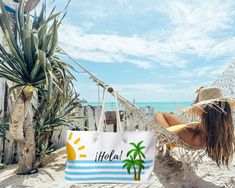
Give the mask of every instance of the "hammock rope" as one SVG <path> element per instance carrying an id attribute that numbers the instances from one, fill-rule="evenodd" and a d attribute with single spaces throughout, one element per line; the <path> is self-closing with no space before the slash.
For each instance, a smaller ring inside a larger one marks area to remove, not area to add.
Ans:
<path id="1" fill-rule="evenodd" d="M 156 121 L 149 117 L 145 114 L 137 107 L 122 96 L 117 92 L 118 101 L 131 113 L 137 114 L 136 115 L 136 117 L 140 119 L 146 123 L 149 129 L 155 131 L 156 135 L 156 141 L 159 142 L 159 141 L 163 144 L 169 144 L 169 143 L 178 145 L 182 146 L 188 150 L 195 149 L 186 143 L 176 135 L 170 132 L 166 129 L 160 126 Z M 105 82 L 98 78 L 72 57 L 66 52 L 62 49 L 60 47 L 60 52 L 64 55 L 65 55 L 85 72 L 89 75 L 89 76 L 97 85 L 102 87 L 105 89 L 110 86 L 109 85 L 105 83 Z M 112 90 L 110 93 L 113 95 Z"/>
<path id="2" fill-rule="evenodd" d="M 232 62 L 222 74 L 222 76 L 215 81 L 212 85 L 213 86 L 215 86 L 221 89 L 224 95 L 229 97 L 234 98 L 235 92 L 235 61 L 233 62 Z"/>
<path id="3" fill-rule="evenodd" d="M 190 169 L 196 170 L 198 164 L 202 162 L 202 157 L 206 155 L 205 149 L 200 149 L 194 148 L 185 142 L 176 135 L 170 132 L 166 129 L 162 127 L 152 118 L 151 118 L 143 112 L 137 107 L 122 96 L 117 92 L 117 97 L 119 102 L 125 107 L 124 120 L 128 120 L 129 117 L 133 120 L 139 121 L 138 125 L 142 124 L 147 126 L 148 130 L 152 130 L 155 132 L 156 152 L 156 156 L 162 153 L 162 149 L 160 149 L 164 144 L 177 145 L 171 149 L 171 154 L 178 158 L 183 164 L 184 174 L 184 179 L 190 176 Z M 221 89 L 226 96 L 230 97 L 234 97 L 235 91 L 234 93 L 235 87 L 235 62 L 233 62 L 224 72 L 220 78 L 215 81 L 212 85 L 217 87 Z M 60 49 L 60 53 L 67 56 L 68 58 L 81 68 L 84 72 L 88 74 L 90 78 L 98 85 L 98 88 L 101 87 L 105 89 L 110 86 L 90 72 L 76 60 L 67 53 L 62 49 Z M 186 122 L 191 122 L 197 119 L 198 117 L 191 115 L 182 113 L 178 116 Z M 109 92 L 113 95 L 113 92 L 110 90 Z"/>

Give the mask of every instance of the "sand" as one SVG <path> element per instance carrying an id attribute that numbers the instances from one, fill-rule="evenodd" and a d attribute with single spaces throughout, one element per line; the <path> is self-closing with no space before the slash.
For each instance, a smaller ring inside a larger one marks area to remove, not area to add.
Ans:
<path id="1" fill-rule="evenodd" d="M 226 168 L 219 168 L 208 158 L 204 156 L 203 163 L 198 165 L 198 169 L 192 173 L 187 179 L 187 181 L 183 179 L 184 175 L 181 163 L 173 161 L 168 158 L 158 157 L 155 164 L 155 182 L 150 185 L 134 185 L 126 184 L 124 185 L 120 184 L 112 185 L 108 184 L 104 185 L 78 185 L 80 184 L 75 185 L 74 183 L 70 184 L 64 181 L 64 171 L 65 167 L 66 157 L 65 149 L 63 148 L 50 155 L 43 163 L 48 164 L 44 167 L 39 169 L 39 173 L 28 176 L 19 176 L 15 174 L 16 169 L 18 165 L 9 165 L 5 168 L 0 170 L 0 187 L 3 188 L 20 188 L 24 187 L 47 188 L 51 187 L 60 188 L 64 188 L 69 187 L 73 188 L 88 187 L 120 187 L 124 188 L 135 187 L 142 188 L 146 187 L 157 188 L 159 187 L 174 188 L 190 187 L 195 188 L 203 188 L 226 187 L 235 188 L 235 156 L 233 161 L 230 165 L 230 171 Z"/>

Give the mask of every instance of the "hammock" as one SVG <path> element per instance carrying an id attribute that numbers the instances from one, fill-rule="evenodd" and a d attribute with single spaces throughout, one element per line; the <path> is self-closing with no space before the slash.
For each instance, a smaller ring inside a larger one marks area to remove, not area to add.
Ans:
<path id="1" fill-rule="evenodd" d="M 199 150 L 192 147 L 185 142 L 176 135 L 170 132 L 166 129 L 159 125 L 155 120 L 156 119 L 151 118 L 144 113 L 137 107 L 122 96 L 117 92 L 117 97 L 119 102 L 125 107 L 125 114 L 129 119 L 131 115 L 132 118 L 137 120 L 141 124 L 146 124 L 148 129 L 154 131 L 155 133 L 157 152 L 159 147 L 164 144 L 168 144 L 177 145 L 178 152 L 176 152 L 180 161 L 181 161 L 186 165 L 190 164 L 191 166 L 194 165 L 195 169 L 197 164 L 202 158 L 205 154 L 205 151 L 203 149 Z M 221 89 L 226 96 L 230 97 L 234 97 L 235 82 L 235 62 L 233 62 L 224 72 L 221 77 L 212 84 L 212 86 L 215 86 Z M 61 48 L 60 51 L 64 55 L 65 55 L 80 67 L 84 72 L 88 74 L 91 79 L 99 86 L 105 89 L 110 86 L 95 76 L 95 75 L 90 72 L 85 68 L 77 61 L 68 54 Z M 186 115 L 182 113 L 182 114 L 178 115 L 186 122 L 193 121 L 196 117 Z M 112 90 L 108 91 L 112 94 Z"/>

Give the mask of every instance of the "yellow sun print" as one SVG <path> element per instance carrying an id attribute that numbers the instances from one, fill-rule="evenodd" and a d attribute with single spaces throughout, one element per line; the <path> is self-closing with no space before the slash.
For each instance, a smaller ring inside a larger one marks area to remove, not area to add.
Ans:
<path id="1" fill-rule="evenodd" d="M 79 156 L 77 158 L 76 149 L 68 142 L 71 142 L 72 137 L 73 139 L 73 134 L 71 131 L 68 138 L 68 141 L 66 142 L 67 158 L 69 160 L 75 160 L 79 157 L 80 158 L 86 158 L 87 156 L 87 155 L 83 153 L 77 155 Z M 80 138 L 79 136 L 78 139 L 77 137 L 73 143 L 75 144 L 73 145 L 78 145 L 81 139 Z M 78 146 L 77 151 L 79 151 L 79 152 L 84 149 L 85 149 L 85 147 L 83 144 L 82 146 Z"/>

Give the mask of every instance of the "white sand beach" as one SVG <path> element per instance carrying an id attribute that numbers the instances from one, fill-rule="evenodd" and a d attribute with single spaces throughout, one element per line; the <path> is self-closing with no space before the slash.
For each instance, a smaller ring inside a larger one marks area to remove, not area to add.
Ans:
<path id="1" fill-rule="evenodd" d="M 135 187 L 142 188 L 147 187 L 156 188 L 160 187 L 173 188 L 191 187 L 196 188 L 206 188 L 225 187 L 231 188 L 235 187 L 235 156 L 230 166 L 230 171 L 226 168 L 218 168 L 215 163 L 205 156 L 203 159 L 203 163 L 199 164 L 197 170 L 188 177 L 188 181 L 184 181 L 183 178 L 184 174 L 180 164 L 174 162 L 169 163 L 169 159 L 161 157 L 156 159 L 155 168 L 155 182 L 150 185 L 145 185 L 115 184 L 117 185 L 111 184 L 102 185 L 96 184 L 83 185 L 79 184 L 75 185 L 74 183 L 70 184 L 64 181 L 64 172 L 66 160 L 66 153 L 64 147 L 49 156 L 45 162 L 45 163 L 49 163 L 44 167 L 39 169 L 39 173 L 28 176 L 19 176 L 15 174 L 15 172 L 17 165 L 10 165 L 5 168 L 0 170 L 0 187 L 3 188 L 33 187 L 34 188 L 50 188 L 54 187 L 58 188 L 75 187 L 79 188 L 82 187 L 104 187 L 108 188 L 115 187 L 120 187 L 124 188 Z"/>

